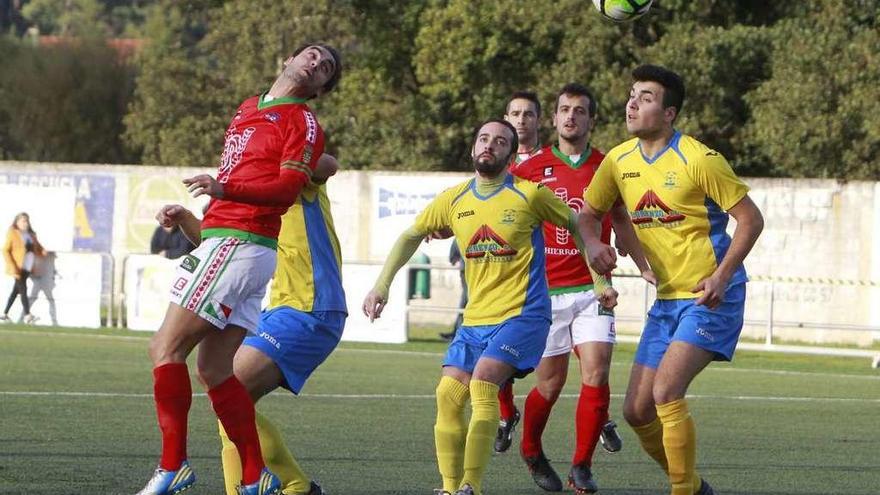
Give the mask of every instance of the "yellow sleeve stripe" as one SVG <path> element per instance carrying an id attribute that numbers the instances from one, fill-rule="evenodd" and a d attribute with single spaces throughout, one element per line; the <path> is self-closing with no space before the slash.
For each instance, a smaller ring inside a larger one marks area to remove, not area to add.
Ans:
<path id="1" fill-rule="evenodd" d="M 295 161 L 286 161 L 281 164 L 281 168 L 286 169 L 299 171 L 303 173 L 308 177 L 311 177 L 312 171 L 307 165 L 301 162 Z"/>

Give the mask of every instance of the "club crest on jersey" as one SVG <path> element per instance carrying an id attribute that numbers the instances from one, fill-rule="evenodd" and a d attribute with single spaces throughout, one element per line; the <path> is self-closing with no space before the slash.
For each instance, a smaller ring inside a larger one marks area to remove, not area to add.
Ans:
<path id="1" fill-rule="evenodd" d="M 233 125 L 227 131 L 224 146 L 224 150 L 222 154 L 218 173 L 217 181 L 221 183 L 226 183 L 231 173 L 240 161 L 249 141 L 253 135 L 256 129 L 253 127 L 248 127 L 241 132 L 237 132 L 237 128 Z"/>
<path id="2" fill-rule="evenodd" d="M 488 226 L 483 224 L 471 238 L 465 251 L 465 258 L 475 262 L 487 262 L 510 261 L 513 256 L 517 254 L 517 250 L 513 249 L 508 242 Z"/>
<path id="3" fill-rule="evenodd" d="M 302 161 L 306 164 L 308 164 L 311 160 L 313 153 L 313 149 L 312 145 L 308 144 L 304 145 L 304 150 L 302 156 Z"/>
<path id="4" fill-rule="evenodd" d="M 667 206 L 653 190 L 647 190 L 640 200 L 637 204 L 635 210 L 630 212 L 630 214 L 633 224 L 640 228 L 667 227 L 674 227 L 686 218 L 684 214 Z"/>
<path id="5" fill-rule="evenodd" d="M 270 112 L 266 114 L 265 113 L 264 118 L 267 120 L 271 122 L 276 123 L 280 120 L 281 117 L 279 113 L 275 112 Z"/>
<path id="6" fill-rule="evenodd" d="M 512 224 L 516 222 L 516 210 L 512 209 L 506 209 L 502 211 L 502 216 L 500 222 L 503 224 Z"/>
<path id="7" fill-rule="evenodd" d="M 663 185 L 665 189 L 673 189 L 677 187 L 677 174 L 673 171 L 666 172 L 665 181 Z"/>

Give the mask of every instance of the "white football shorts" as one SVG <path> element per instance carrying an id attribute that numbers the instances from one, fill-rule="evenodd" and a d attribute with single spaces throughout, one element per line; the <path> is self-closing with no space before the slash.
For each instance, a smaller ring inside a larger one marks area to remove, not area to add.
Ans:
<path id="1" fill-rule="evenodd" d="M 267 285 L 273 276 L 276 264 L 276 251 L 268 247 L 232 237 L 213 237 L 202 240 L 199 246 L 183 258 L 176 270 L 171 289 L 171 302 L 188 310 L 222 330 L 228 325 L 236 325 L 252 332 L 256 330 L 260 317 L 262 300 L 265 294 Z"/>
<path id="2" fill-rule="evenodd" d="M 552 320 L 543 357 L 557 356 L 571 352 L 574 347 L 580 344 L 588 342 L 599 342 L 616 343 L 616 336 L 613 311 L 606 309 L 600 305 L 592 289 L 584 291 L 555 295 L 551 295 Z"/>

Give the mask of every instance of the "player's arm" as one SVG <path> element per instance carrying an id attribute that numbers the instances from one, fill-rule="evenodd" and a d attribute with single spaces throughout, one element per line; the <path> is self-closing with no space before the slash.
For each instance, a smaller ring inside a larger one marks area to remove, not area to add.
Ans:
<path id="1" fill-rule="evenodd" d="M 704 292 L 697 300 L 695 304 L 704 304 L 712 310 L 722 302 L 725 290 L 730 279 L 751 250 L 763 229 L 764 221 L 761 212 L 747 194 L 734 206 L 727 211 L 737 222 L 729 248 L 723 259 L 711 276 L 703 280 L 692 290 L 693 292 Z"/>
<path id="2" fill-rule="evenodd" d="M 363 312 L 372 321 L 380 316 L 387 302 L 391 283 L 396 274 L 412 256 L 422 241 L 428 233 L 440 230 L 449 227 L 449 204 L 451 200 L 451 190 L 447 190 L 436 197 L 419 215 L 413 225 L 400 235 L 394 245 L 373 288 L 365 297 L 362 307 Z"/>
<path id="3" fill-rule="evenodd" d="M 707 149 L 703 156 L 689 162 L 687 171 L 694 181 L 714 203 L 733 217 L 737 223 L 728 251 L 711 276 L 701 281 L 691 291 L 695 293 L 703 292 L 695 302 L 713 309 L 721 303 L 729 280 L 741 265 L 762 231 L 764 223 L 760 211 L 748 195 L 749 188 L 737 177 L 724 157 L 715 151 Z"/>
<path id="4" fill-rule="evenodd" d="M 621 202 L 619 202 L 612 207 L 611 212 L 612 227 L 615 233 L 616 240 L 625 253 L 633 260 L 639 270 L 642 277 L 649 282 L 656 286 L 657 282 L 656 277 L 650 267 L 641 244 L 632 225 L 631 219 L 627 211 L 625 205 Z"/>
<path id="5" fill-rule="evenodd" d="M 362 308 L 365 315 L 372 321 L 380 316 L 387 301 L 391 283 L 397 273 L 415 253 L 427 233 L 412 225 L 400 235 L 394 245 L 372 290 L 365 297 Z"/>
<path id="6" fill-rule="evenodd" d="M 189 210 L 180 205 L 167 205 L 162 207 L 155 217 L 161 226 L 168 227 L 178 226 L 187 238 L 194 246 L 198 246 L 201 241 L 201 221 Z"/>
<path id="7" fill-rule="evenodd" d="M 208 174 L 202 174 L 183 180 L 184 184 L 193 197 L 208 195 L 213 198 L 221 199 L 258 206 L 265 206 L 288 207 L 293 204 L 302 188 L 311 180 L 312 172 L 304 164 L 284 162 L 281 167 L 279 174 L 275 179 L 266 181 L 245 181 L 222 184 Z"/>
<path id="8" fill-rule="evenodd" d="M 340 168 L 340 164 L 334 156 L 324 153 L 319 158 L 315 169 L 311 176 L 311 181 L 316 184 L 322 184 L 326 183 L 328 179 L 336 174 Z"/>

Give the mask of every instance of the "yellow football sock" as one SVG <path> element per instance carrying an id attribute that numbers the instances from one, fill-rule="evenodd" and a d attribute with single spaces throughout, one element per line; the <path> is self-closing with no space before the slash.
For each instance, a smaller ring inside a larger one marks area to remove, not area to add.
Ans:
<path id="1" fill-rule="evenodd" d="M 646 453 L 660 465 L 665 473 L 668 473 L 668 465 L 663 444 L 663 426 L 659 419 L 655 417 L 653 421 L 647 424 L 639 426 L 631 426 L 638 437 L 643 449 Z"/>
<path id="2" fill-rule="evenodd" d="M 280 430 L 267 418 L 257 411 L 256 416 L 256 424 L 261 446 L 261 451 L 266 467 L 280 479 L 283 494 L 288 495 L 304 494 L 310 490 L 310 479 L 303 471 L 284 442 Z"/>
<path id="3" fill-rule="evenodd" d="M 228 495 L 237 495 L 237 486 L 242 482 L 242 469 L 240 457 L 237 449 L 235 445 L 228 436 L 219 420 L 218 421 L 219 432 L 222 444 L 221 457 L 225 487 L 225 493 Z"/>
<path id="4" fill-rule="evenodd" d="M 259 435 L 262 455 L 266 466 L 280 479 L 282 487 L 282 493 L 286 495 L 293 495 L 307 493 L 310 487 L 310 480 L 300 467 L 284 443 L 281 433 L 269 419 L 257 412 L 256 417 L 257 430 Z M 240 484 L 242 469 L 239 454 L 234 444 L 228 437 L 218 420 L 220 434 L 223 447 L 221 453 L 226 491 L 227 495 L 237 495 L 236 487 Z"/>
<path id="5" fill-rule="evenodd" d="M 475 495 L 480 495 L 482 479 L 493 450 L 493 445 L 500 419 L 500 408 L 498 398 L 499 387 L 493 383 L 477 380 L 471 380 L 470 385 L 472 408 L 472 414 L 466 440 L 464 462 L 464 476 L 461 484 L 470 484 L 474 489 Z"/>
<path id="6" fill-rule="evenodd" d="M 668 464 L 668 474 L 672 488 L 671 495 L 692 495 L 695 491 L 695 481 L 699 478 L 695 478 L 696 442 L 696 435 L 695 424 L 689 412 L 686 399 L 680 399 L 663 404 L 658 404 L 656 408 L 663 427 L 663 444 Z"/>
<path id="7" fill-rule="evenodd" d="M 438 466 L 443 482 L 443 489 L 451 493 L 458 489 L 464 473 L 463 468 L 466 428 L 464 413 L 465 405 L 470 394 L 468 387 L 457 380 L 447 376 L 442 376 L 436 390 L 437 412 L 437 418 L 434 430 L 435 436 L 435 443 Z"/>

